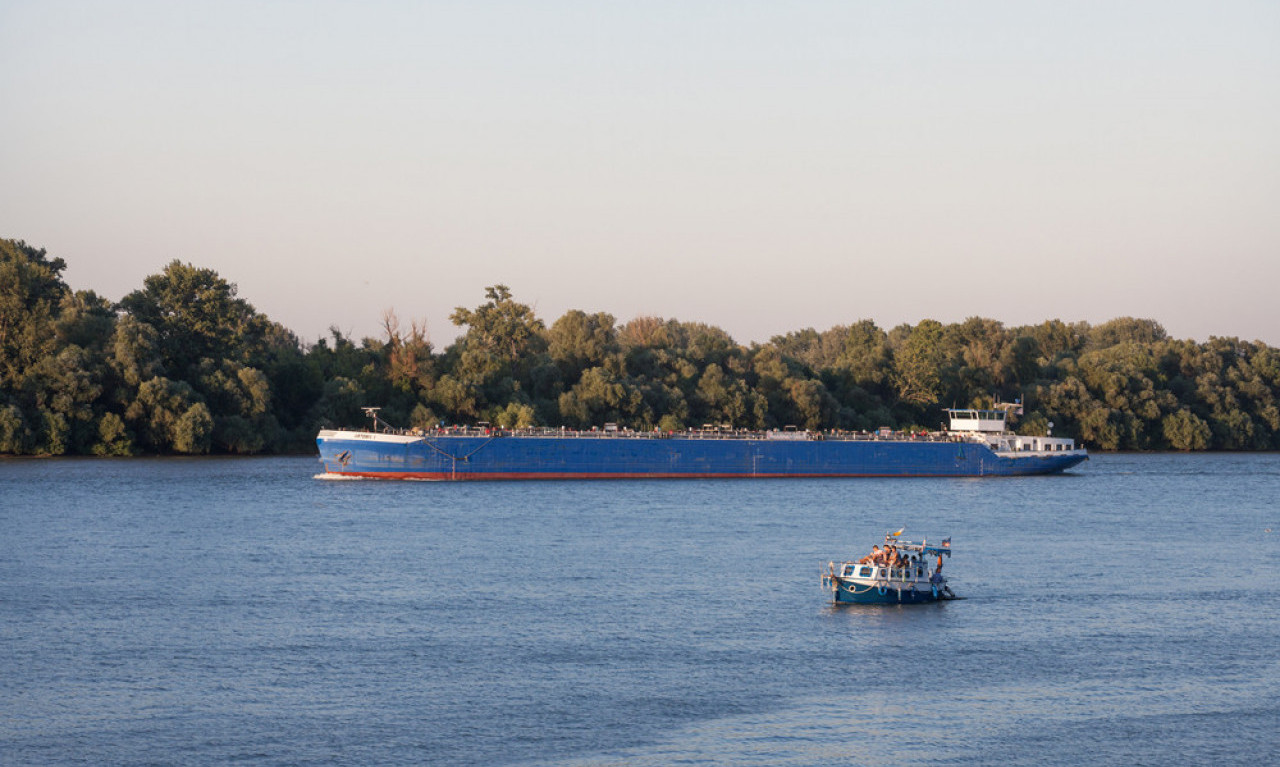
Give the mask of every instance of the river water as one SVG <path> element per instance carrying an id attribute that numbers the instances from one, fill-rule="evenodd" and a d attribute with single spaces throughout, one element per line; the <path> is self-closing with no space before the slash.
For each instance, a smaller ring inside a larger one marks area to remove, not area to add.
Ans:
<path id="1" fill-rule="evenodd" d="M 319 480 L 314 458 L 192 459 L 15 459 L 0 461 L 0 764 L 511 764 L 515 765 L 1260 764 L 1280 753 L 1280 454 L 1247 455 L 1099 455 L 1066 476 L 1031 478 L 434 483 Z M 945 568 L 961 601 L 909 607 L 832 607 L 818 574 L 830 559 L 859 556 L 904 525 L 907 538 L 952 536 L 955 553 Z"/>

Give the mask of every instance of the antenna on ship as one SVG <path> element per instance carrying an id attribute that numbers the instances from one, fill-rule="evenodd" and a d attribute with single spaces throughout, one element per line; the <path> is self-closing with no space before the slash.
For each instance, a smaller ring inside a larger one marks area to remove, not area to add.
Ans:
<path id="1" fill-rule="evenodd" d="M 363 407 L 361 408 L 367 416 L 373 420 L 373 430 L 376 434 L 379 421 L 377 414 L 381 407 Z"/>

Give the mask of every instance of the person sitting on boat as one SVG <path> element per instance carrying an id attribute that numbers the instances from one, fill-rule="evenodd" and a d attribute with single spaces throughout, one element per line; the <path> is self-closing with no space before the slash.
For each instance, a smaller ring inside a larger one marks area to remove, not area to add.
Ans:
<path id="1" fill-rule="evenodd" d="M 880 555 L 880 551 L 878 545 L 874 545 L 871 553 L 858 560 L 858 564 L 875 564 Z"/>

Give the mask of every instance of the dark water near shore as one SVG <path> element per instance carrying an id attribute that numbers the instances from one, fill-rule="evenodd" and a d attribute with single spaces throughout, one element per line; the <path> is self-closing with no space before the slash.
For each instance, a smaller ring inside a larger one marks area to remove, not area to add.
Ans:
<path id="1" fill-rule="evenodd" d="M 1262 455 L 1102 455 L 1063 477 L 968 480 L 804 480 L 438 484 L 315 480 L 313 459 L 0 460 L 0 764 L 750 764 L 1263 764 L 1280 750 L 1280 455 Z M 956 553 L 946 567 L 964 601 L 915 607 L 833 608 L 819 587 L 819 567 L 829 559 L 862 554 L 887 531 L 906 525 L 908 537 L 952 535 Z"/>

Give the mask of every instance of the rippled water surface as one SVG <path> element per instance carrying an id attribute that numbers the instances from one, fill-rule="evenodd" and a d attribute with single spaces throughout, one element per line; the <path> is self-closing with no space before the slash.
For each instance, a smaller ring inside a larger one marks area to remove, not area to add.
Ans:
<path id="1" fill-rule="evenodd" d="M 0 460 L 0 764 L 751 764 L 1263 764 L 1280 750 L 1280 456 L 1101 455 L 1067 476 L 1038 478 L 434 483 L 317 480 L 311 459 Z M 946 567 L 963 601 L 910 607 L 832 607 L 819 587 L 819 568 L 831 559 L 858 555 L 902 525 L 910 536 L 953 536 L 955 554 Z"/>

